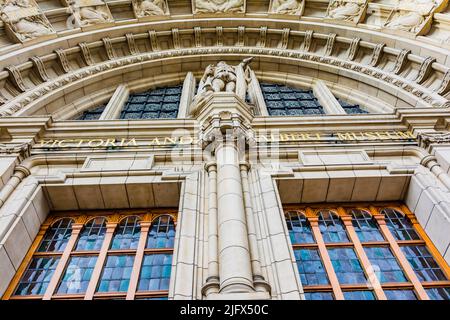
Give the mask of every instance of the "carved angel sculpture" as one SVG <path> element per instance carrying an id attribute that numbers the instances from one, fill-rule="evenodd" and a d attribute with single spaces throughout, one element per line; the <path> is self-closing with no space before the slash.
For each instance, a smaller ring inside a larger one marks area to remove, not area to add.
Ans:
<path id="1" fill-rule="evenodd" d="M 271 11 L 274 13 L 287 14 L 300 14 L 302 3 L 303 0 L 273 0 Z"/>
<path id="2" fill-rule="evenodd" d="M 243 4 L 244 6 L 244 0 L 195 0 L 195 4 L 196 12 L 205 13 L 217 13 L 221 12 L 225 13 L 232 12 L 244 12 Z"/>
<path id="3" fill-rule="evenodd" d="M 138 14 L 141 16 L 164 15 L 167 14 L 167 10 L 165 1 L 163 0 L 143 0 L 138 6 Z"/>
<path id="4" fill-rule="evenodd" d="M 346 21 L 354 21 L 359 14 L 363 7 L 363 3 L 349 2 L 341 1 L 337 1 L 332 3 L 328 12 L 327 18 L 329 18 Z"/>
<path id="5" fill-rule="evenodd" d="M 36 16 L 33 17 L 21 18 L 18 22 L 12 24 L 13 29 L 22 40 L 36 38 L 36 37 L 50 34 L 52 31 L 51 27 L 44 22 L 40 17 Z"/>
<path id="6" fill-rule="evenodd" d="M 396 12 L 391 20 L 385 25 L 389 28 L 398 30 L 402 30 L 410 32 L 418 32 L 420 28 L 426 18 L 432 11 L 436 5 L 435 1 L 431 0 L 404 0 L 399 3 L 396 9 Z"/>

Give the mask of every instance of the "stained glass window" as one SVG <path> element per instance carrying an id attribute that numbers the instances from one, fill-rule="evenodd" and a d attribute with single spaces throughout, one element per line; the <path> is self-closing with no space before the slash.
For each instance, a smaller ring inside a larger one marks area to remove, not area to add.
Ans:
<path id="1" fill-rule="evenodd" d="M 140 218 L 136 216 L 131 216 L 122 220 L 117 229 L 113 239 L 111 249 L 121 250 L 124 249 L 136 249 L 139 241 L 140 235 Z"/>
<path id="2" fill-rule="evenodd" d="M 304 214 L 298 211 L 289 211 L 286 215 L 286 220 L 290 238 L 292 244 L 311 243 L 315 243 L 312 231 L 309 223 L 306 218 Z"/>
<path id="3" fill-rule="evenodd" d="M 368 113 L 366 110 L 362 109 L 360 105 L 358 104 L 353 104 L 349 103 L 344 100 L 337 98 L 338 101 L 347 114 L 366 114 Z"/>
<path id="4" fill-rule="evenodd" d="M 447 280 L 443 272 L 433 257 L 425 246 L 421 245 L 415 246 L 402 246 L 401 249 L 418 277 L 420 281 L 443 281 Z"/>
<path id="5" fill-rule="evenodd" d="M 155 89 L 147 91 L 147 92 L 131 94 L 125 104 L 121 114 L 120 119 L 159 119 L 164 118 L 169 119 L 177 117 L 180 101 L 182 89 L 182 85 Z"/>
<path id="6" fill-rule="evenodd" d="M 335 272 L 338 279 L 341 284 L 348 284 L 365 283 L 366 279 L 365 275 L 357 256 L 352 248 L 333 248 L 328 250 L 331 261 Z"/>
<path id="7" fill-rule="evenodd" d="M 171 216 L 167 215 L 162 215 L 152 222 L 152 225 L 148 236 L 146 248 L 173 248 L 174 244 L 175 234 L 175 229 L 174 222 Z"/>
<path id="8" fill-rule="evenodd" d="M 413 290 L 397 289 L 399 290 L 385 290 L 385 294 L 388 300 L 417 300 L 417 298 Z"/>
<path id="9" fill-rule="evenodd" d="M 329 243 L 350 242 L 347 235 L 343 224 L 339 217 L 330 210 L 323 210 L 319 212 L 319 226 L 325 243 Z"/>
<path id="10" fill-rule="evenodd" d="M 107 259 L 101 276 L 100 281 L 97 292 L 126 292 L 128 288 L 134 261 L 134 255 L 110 255 Z"/>
<path id="11" fill-rule="evenodd" d="M 21 279 L 15 292 L 15 295 L 43 295 L 45 292 L 55 270 L 60 257 L 34 257 L 28 267 Z"/>
<path id="12" fill-rule="evenodd" d="M 313 115 L 321 115 L 325 114 L 324 110 L 311 90 L 303 90 L 275 84 L 261 84 L 261 88 L 269 115 L 274 116 L 290 116 Z"/>
<path id="13" fill-rule="evenodd" d="M 98 120 L 106 107 L 106 104 L 103 104 L 103 105 L 93 108 L 90 109 L 85 111 L 80 115 L 76 118 L 73 120 Z"/>
<path id="14" fill-rule="evenodd" d="M 407 217 L 400 212 L 394 209 L 390 208 L 382 209 L 382 213 L 386 216 L 386 223 L 389 228 L 391 232 L 397 240 L 419 240 L 420 238 L 414 229 L 411 223 Z"/>
<path id="15" fill-rule="evenodd" d="M 143 260 L 139 282 L 138 287 L 138 291 L 155 291 L 168 290 L 171 270 L 172 254 L 146 254 Z"/>
<path id="16" fill-rule="evenodd" d="M 432 288 L 426 289 L 426 291 L 431 301 L 432 300 L 450 300 L 450 287 L 447 287 L 443 288 Z"/>
<path id="17" fill-rule="evenodd" d="M 334 300 L 334 298 L 332 292 L 305 292 L 305 299 L 308 300 Z"/>
<path id="18" fill-rule="evenodd" d="M 406 282 L 407 280 L 403 272 L 396 259 L 389 248 L 380 246 L 381 247 L 365 247 L 365 252 L 371 263 L 375 273 L 377 277 L 381 283 Z"/>
<path id="19" fill-rule="evenodd" d="M 57 293 L 60 294 L 78 294 L 86 292 L 92 273 L 94 269 L 97 258 L 97 256 L 73 256 L 70 260 L 58 288 Z"/>
<path id="20" fill-rule="evenodd" d="M 375 300 L 375 297 L 372 291 L 368 291 L 363 290 L 359 291 L 347 291 L 343 292 L 345 300 Z"/>
<path id="21" fill-rule="evenodd" d="M 106 231 L 106 219 L 103 217 L 98 217 L 100 218 L 91 219 L 84 227 L 80 234 L 75 251 L 90 251 L 92 250 L 97 251 L 101 249 L 101 248 Z"/>
<path id="22" fill-rule="evenodd" d="M 37 251 L 40 252 L 63 252 L 70 238 L 72 231 L 72 226 L 73 220 L 68 218 L 64 218 L 57 221 L 48 229 Z"/>
<path id="23" fill-rule="evenodd" d="M 352 223 L 360 241 L 362 242 L 385 241 L 379 230 L 377 223 L 367 211 L 358 209 L 351 209 L 350 212 L 352 216 Z"/>
<path id="24" fill-rule="evenodd" d="M 318 249 L 295 249 L 294 252 L 298 269 L 303 286 L 319 285 L 328 284 L 328 278 L 319 254 Z"/>

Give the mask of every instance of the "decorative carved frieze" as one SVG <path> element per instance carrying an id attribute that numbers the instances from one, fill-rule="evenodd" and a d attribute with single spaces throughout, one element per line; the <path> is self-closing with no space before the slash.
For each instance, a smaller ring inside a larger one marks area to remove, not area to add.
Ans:
<path id="1" fill-rule="evenodd" d="M 132 0 L 132 4 L 134 13 L 137 18 L 142 18 L 154 16 L 162 16 L 170 14 L 168 5 L 166 0 Z"/>
<path id="2" fill-rule="evenodd" d="M 271 0 L 269 8 L 269 13 L 275 14 L 296 15 L 301 16 L 303 13 L 305 0 Z"/>
<path id="3" fill-rule="evenodd" d="M 367 7 L 367 1 L 355 0 L 333 0 L 329 3 L 326 14 L 326 19 L 330 19 L 338 21 L 350 22 L 355 24 L 361 22 L 364 18 Z"/>
<path id="4" fill-rule="evenodd" d="M 359 48 L 359 44 L 361 39 L 359 38 L 353 38 L 352 41 L 348 50 L 348 55 L 347 59 L 351 61 L 353 61 L 357 53 Z"/>
<path id="5" fill-rule="evenodd" d="M 55 31 L 48 20 L 42 12 L 37 4 L 34 0 L 6 0 L 1 4 L 0 13 L 1 20 L 5 23 L 6 31 L 15 41 L 24 42 L 37 38 L 54 35 Z"/>
<path id="6" fill-rule="evenodd" d="M 115 59 L 116 57 L 116 55 L 110 38 L 108 37 L 106 37 L 102 39 L 103 45 L 104 43 L 105 50 L 107 54 L 109 60 Z"/>
<path id="7" fill-rule="evenodd" d="M 373 51 L 370 64 L 371 66 L 376 67 L 380 61 L 382 57 L 384 51 L 384 47 L 387 46 L 383 43 L 380 43 L 376 45 Z"/>
<path id="8" fill-rule="evenodd" d="M 245 13 L 245 0 L 192 0 L 193 10 L 193 14 L 204 13 Z"/>
<path id="9" fill-rule="evenodd" d="M 5 68 L 8 71 L 10 78 L 15 86 L 16 86 L 16 88 L 23 92 L 25 92 L 27 91 L 27 87 L 26 87 L 22 77 L 22 75 L 20 71 L 16 66 L 11 65 Z"/>
<path id="10" fill-rule="evenodd" d="M 403 69 L 406 64 L 407 60 L 407 56 L 411 53 L 411 51 L 406 49 L 402 49 L 400 53 L 398 55 L 394 66 L 392 70 L 393 73 L 395 74 L 399 74 Z"/>
<path id="11" fill-rule="evenodd" d="M 133 34 L 129 33 L 125 35 L 126 37 L 127 42 L 130 53 L 133 55 L 139 54 L 139 50 L 135 42 L 135 39 Z"/>
<path id="12" fill-rule="evenodd" d="M 71 71 L 71 68 L 65 52 L 64 49 L 56 49 L 55 51 L 56 55 L 57 53 L 58 59 L 63 70 L 67 73 Z"/>

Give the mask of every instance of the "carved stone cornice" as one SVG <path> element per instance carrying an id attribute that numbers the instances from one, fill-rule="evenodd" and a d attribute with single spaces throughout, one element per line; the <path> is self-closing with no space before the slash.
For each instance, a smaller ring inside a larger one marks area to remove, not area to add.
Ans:
<path id="1" fill-rule="evenodd" d="M 450 132 L 446 131 L 442 131 L 444 132 L 433 132 L 421 133 L 418 135 L 419 141 L 419 146 L 425 149 L 428 149 L 431 145 L 436 144 L 450 144 Z"/>

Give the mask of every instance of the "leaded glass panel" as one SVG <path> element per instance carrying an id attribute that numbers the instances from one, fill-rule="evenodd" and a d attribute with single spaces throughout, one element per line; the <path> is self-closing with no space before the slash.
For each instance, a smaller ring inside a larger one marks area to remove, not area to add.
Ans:
<path id="1" fill-rule="evenodd" d="M 286 215 L 286 220 L 290 238 L 292 244 L 313 243 L 315 242 L 312 231 L 311 227 L 304 214 L 298 211 L 289 211 Z"/>
<path id="2" fill-rule="evenodd" d="M 351 104 L 347 102 L 344 100 L 337 98 L 338 101 L 347 114 L 368 114 L 368 112 L 366 110 L 362 109 L 360 105 L 358 104 Z"/>
<path id="3" fill-rule="evenodd" d="M 332 292 L 305 292 L 305 299 L 308 300 L 334 300 L 334 297 Z"/>
<path id="4" fill-rule="evenodd" d="M 417 300 L 417 298 L 413 290 L 408 290 L 401 289 L 397 290 L 385 290 L 384 292 L 388 300 Z"/>
<path id="5" fill-rule="evenodd" d="M 431 301 L 432 300 L 450 300 L 450 287 L 445 287 L 447 288 L 430 288 L 426 289 L 426 291 Z"/>
<path id="6" fill-rule="evenodd" d="M 171 269 L 172 258 L 172 254 L 148 254 L 144 256 L 141 270 L 140 277 L 138 285 L 138 291 L 155 291 L 168 290 L 169 286 Z"/>
<path id="7" fill-rule="evenodd" d="M 326 271 L 325 271 L 318 249 L 295 249 L 294 252 L 295 257 L 302 284 L 303 286 L 320 285 L 325 285 L 329 283 Z"/>
<path id="8" fill-rule="evenodd" d="M 401 249 L 418 277 L 420 281 L 443 281 L 447 280 L 445 275 L 435 260 L 426 247 L 427 246 L 419 245 L 417 246 L 402 246 Z"/>
<path id="9" fill-rule="evenodd" d="M 72 226 L 73 220 L 68 218 L 64 218 L 57 221 L 48 229 L 45 235 L 38 248 L 37 252 L 63 252 L 70 238 L 72 231 Z"/>
<path id="10" fill-rule="evenodd" d="M 343 292 L 345 300 L 375 300 L 375 297 L 372 291 L 362 290 L 360 291 L 347 291 Z"/>
<path id="11" fill-rule="evenodd" d="M 175 234 L 175 229 L 174 222 L 171 216 L 167 215 L 159 216 L 154 222 L 153 220 L 152 225 L 148 235 L 147 244 L 147 248 L 157 249 L 162 248 L 173 248 L 174 244 Z"/>
<path id="12" fill-rule="evenodd" d="M 379 230 L 377 223 L 367 211 L 358 209 L 351 209 L 350 212 L 352 216 L 352 223 L 360 241 L 364 242 L 385 241 Z"/>
<path id="13" fill-rule="evenodd" d="M 60 257 L 34 257 L 31 261 L 27 269 L 21 279 L 16 290 L 15 291 L 15 295 L 19 295 L 23 296 L 30 295 L 43 295 L 45 292 L 58 263 Z"/>
<path id="14" fill-rule="evenodd" d="M 349 240 L 343 224 L 340 218 L 331 211 L 329 210 L 323 210 L 319 212 L 319 227 L 323 237 L 325 243 L 336 243 L 349 242 Z"/>
<path id="15" fill-rule="evenodd" d="M 82 114 L 75 119 L 73 120 L 98 120 L 106 107 L 106 104 L 103 104 L 103 105 L 84 111 Z"/>
<path id="16" fill-rule="evenodd" d="M 79 237 L 75 251 L 96 251 L 100 250 L 105 236 L 106 230 L 106 219 L 102 217 L 98 217 L 100 218 L 91 219 L 84 227 Z"/>
<path id="17" fill-rule="evenodd" d="M 409 219 L 400 212 L 394 209 L 390 208 L 382 209 L 382 214 L 385 214 L 386 224 L 391 232 L 397 240 L 420 240 L 419 236 L 414 229 Z"/>
<path id="18" fill-rule="evenodd" d="M 329 255 L 335 272 L 340 284 L 361 284 L 366 282 L 366 278 L 363 270 L 357 256 L 352 248 L 331 248 L 333 249 L 328 249 Z"/>
<path id="19" fill-rule="evenodd" d="M 109 255 L 108 257 L 101 276 L 98 287 L 98 292 L 125 292 L 128 290 L 129 282 L 133 266 L 134 260 L 134 255 Z"/>
<path id="20" fill-rule="evenodd" d="M 365 247 L 364 249 L 378 279 L 382 283 L 406 282 L 407 280 L 400 266 L 391 251 L 388 247 Z"/>
<path id="21" fill-rule="evenodd" d="M 68 265 L 62 278 L 57 291 L 58 294 L 78 294 L 85 293 L 87 289 L 95 264 L 97 260 L 97 256 L 75 256 L 70 258 Z"/>
<path id="22" fill-rule="evenodd" d="M 122 220 L 118 227 L 116 231 L 112 242 L 111 249 L 115 250 L 130 249 L 136 249 L 139 241 L 140 235 L 140 221 L 139 217 L 135 216 L 131 216 Z"/>

